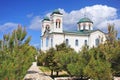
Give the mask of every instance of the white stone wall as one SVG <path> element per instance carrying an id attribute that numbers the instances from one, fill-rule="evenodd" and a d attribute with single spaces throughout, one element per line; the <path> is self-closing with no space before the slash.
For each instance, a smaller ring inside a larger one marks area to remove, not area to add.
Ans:
<path id="1" fill-rule="evenodd" d="M 47 50 L 46 45 L 46 39 L 47 38 L 43 37 L 41 39 L 41 50 L 43 51 Z"/>
<path id="2" fill-rule="evenodd" d="M 74 50 L 78 52 L 79 51 L 81 50 L 84 45 L 84 41 L 87 40 L 88 42 L 88 36 L 84 36 L 72 35 L 65 35 L 65 40 L 68 39 L 69 41 L 69 46 L 74 49 Z M 75 41 L 77 38 L 78 42 L 78 46 L 75 45 Z"/>
<path id="3" fill-rule="evenodd" d="M 92 46 L 96 47 L 96 43 L 95 45 L 96 42 L 95 41 L 98 37 L 100 39 L 100 43 L 104 43 L 106 39 L 105 36 L 105 34 L 100 31 L 96 31 L 92 33 L 91 33 L 89 37 L 89 47 L 94 47 Z M 103 42 L 101 42 L 101 38 L 103 38 Z"/>
<path id="4" fill-rule="evenodd" d="M 74 51 L 78 51 L 77 52 L 81 50 L 84 45 L 84 41 L 87 40 L 88 42 L 88 36 L 84 36 L 70 35 L 66 35 L 61 34 L 57 35 L 54 35 L 54 47 L 57 43 L 57 45 L 62 43 L 67 40 L 66 39 L 70 40 L 69 41 L 69 46 L 74 49 L 76 50 Z M 75 45 L 75 41 L 77 38 L 78 42 L 78 46 Z"/>
<path id="5" fill-rule="evenodd" d="M 49 50 L 47 49 L 51 48 L 51 39 L 53 39 L 53 46 L 55 49 L 55 46 L 60 44 L 66 41 L 67 38 L 69 41 L 69 46 L 74 49 L 74 50 L 78 52 L 79 50 L 80 52 L 82 48 L 85 44 L 85 40 L 87 40 L 87 43 L 90 48 L 94 46 L 95 48 L 96 46 L 95 42 L 96 44 L 95 40 L 100 37 L 100 38 L 103 37 L 103 42 L 101 43 L 104 43 L 106 39 L 105 36 L 105 34 L 100 31 L 96 31 L 92 33 L 88 36 L 81 36 L 83 35 L 79 36 L 81 35 L 66 34 L 61 33 L 57 34 L 59 33 L 55 34 L 49 35 L 49 40 L 48 44 L 49 44 L 47 48 L 46 45 L 46 37 L 43 37 L 43 44 L 41 48 L 43 50 Z M 75 45 L 75 41 L 77 38 L 78 42 L 78 46 Z"/>
<path id="6" fill-rule="evenodd" d="M 54 40 L 53 35 L 43 35 L 45 36 L 41 37 L 41 49 L 42 51 L 46 51 L 47 50 L 54 46 Z M 47 36 L 49 38 L 48 42 L 48 46 L 46 46 L 46 40 Z M 53 41 L 53 46 L 51 44 L 51 38 Z"/>
<path id="7" fill-rule="evenodd" d="M 77 52 L 81 50 L 84 45 L 84 41 L 87 40 L 88 41 L 88 36 L 84 36 L 72 35 L 56 34 L 53 34 L 52 36 L 53 42 L 53 46 L 54 48 L 57 44 L 58 45 L 62 43 L 67 39 L 69 40 L 69 46 L 74 49 L 76 50 L 74 51 L 78 51 Z M 50 48 L 51 46 L 51 37 L 49 41 L 49 45 L 50 46 L 46 47 L 46 39 L 44 39 L 43 44 L 44 44 L 42 50 L 46 50 Z M 75 41 L 77 38 L 78 42 L 78 46 L 75 45 Z M 88 43 L 88 44 L 89 44 L 90 43 Z"/>
<path id="8" fill-rule="evenodd" d="M 60 44 L 64 42 L 64 35 L 62 34 L 53 34 L 53 47 L 55 47 L 55 46 Z"/>

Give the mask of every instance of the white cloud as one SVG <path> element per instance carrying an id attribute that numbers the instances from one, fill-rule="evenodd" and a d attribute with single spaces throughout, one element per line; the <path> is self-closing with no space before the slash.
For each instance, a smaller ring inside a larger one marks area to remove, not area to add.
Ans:
<path id="1" fill-rule="evenodd" d="M 30 29 L 36 30 L 40 30 L 41 28 L 41 24 L 42 18 L 41 20 L 40 16 L 35 16 L 31 21 L 30 25 L 29 26 Z"/>
<path id="2" fill-rule="evenodd" d="M 91 19 L 94 23 L 94 28 L 98 28 L 101 29 L 106 28 L 107 24 L 105 23 L 115 23 L 116 27 L 118 27 L 118 22 L 119 24 L 120 19 L 117 19 L 117 9 L 115 8 L 104 5 L 96 5 L 92 6 L 88 6 L 84 8 L 78 10 L 74 10 L 68 13 L 69 12 L 67 12 L 63 9 L 59 9 L 64 15 L 63 20 L 64 20 L 63 22 L 65 29 L 70 29 L 68 28 L 73 29 L 76 27 L 77 27 L 77 22 L 82 18 L 85 16 Z"/>
<path id="3" fill-rule="evenodd" d="M 105 5 L 92 5 L 94 6 L 89 6 L 82 8 L 78 10 L 73 10 L 69 12 L 67 12 L 63 9 L 59 8 L 59 10 L 62 14 L 63 12 L 63 28 L 66 30 L 73 30 L 77 29 L 77 22 L 86 15 L 86 17 L 90 18 L 94 23 L 94 28 L 101 29 L 107 29 L 107 24 L 109 23 L 113 24 L 114 23 L 117 30 L 119 27 L 120 19 L 116 19 L 118 18 L 117 10 L 116 8 Z M 41 23 L 40 23 L 42 19 L 38 16 L 36 16 L 36 18 L 35 16 L 31 22 L 30 27 L 31 29 L 40 30 L 41 26 Z M 49 13 L 47 13 L 46 16 L 50 16 L 51 12 Z"/>
<path id="4" fill-rule="evenodd" d="M 119 31 L 120 33 L 119 29 L 120 31 L 120 24 L 119 26 L 120 22 L 120 19 L 115 19 L 113 20 L 107 20 L 103 22 L 102 22 L 96 27 L 101 29 L 103 29 L 101 30 L 107 31 L 107 27 L 105 27 L 109 24 L 114 24 L 115 25 L 115 29 Z"/>
<path id="5" fill-rule="evenodd" d="M 5 23 L 1 25 L 0 26 L 0 32 L 8 32 L 14 29 L 19 25 L 17 24 L 12 22 L 9 22 Z"/>

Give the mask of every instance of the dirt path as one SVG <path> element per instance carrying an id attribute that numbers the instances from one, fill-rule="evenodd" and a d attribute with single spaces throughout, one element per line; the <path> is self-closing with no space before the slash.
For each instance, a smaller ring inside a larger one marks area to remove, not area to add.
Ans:
<path id="1" fill-rule="evenodd" d="M 37 68 L 36 62 L 33 62 L 32 66 L 29 68 L 27 73 L 25 77 L 24 76 L 24 80 L 53 80 L 51 77 L 42 72 L 39 68 L 38 66 Z"/>

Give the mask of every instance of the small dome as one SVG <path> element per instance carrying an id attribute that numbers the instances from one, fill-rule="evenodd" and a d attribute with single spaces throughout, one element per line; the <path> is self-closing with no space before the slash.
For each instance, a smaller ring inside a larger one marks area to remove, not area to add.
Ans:
<path id="1" fill-rule="evenodd" d="M 50 21 L 49 17 L 44 17 L 43 21 Z"/>
<path id="2" fill-rule="evenodd" d="M 85 18 L 80 19 L 78 23 L 88 22 L 93 23 L 90 19 L 85 17 Z"/>
<path id="3" fill-rule="evenodd" d="M 55 9 L 52 13 L 52 15 L 55 14 L 61 14 L 62 15 L 62 13 L 60 13 L 60 11 L 56 9 L 56 11 Z"/>

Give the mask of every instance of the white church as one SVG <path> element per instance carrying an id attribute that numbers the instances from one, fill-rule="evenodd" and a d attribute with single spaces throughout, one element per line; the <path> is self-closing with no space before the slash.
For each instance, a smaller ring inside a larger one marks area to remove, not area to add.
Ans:
<path id="1" fill-rule="evenodd" d="M 55 47 L 55 46 L 60 44 L 64 42 L 66 43 L 66 45 L 70 46 L 72 48 L 77 52 L 81 50 L 83 46 L 87 45 L 90 48 L 94 46 L 95 47 L 99 45 L 100 43 L 104 43 L 106 39 L 106 34 L 100 30 L 99 29 L 95 30 L 93 28 L 93 20 L 92 22 L 89 18 L 85 17 L 81 19 L 77 22 L 76 21 L 76 25 L 77 31 L 64 31 L 63 28 L 63 14 L 58 11 L 60 10 L 56 10 L 51 13 L 50 18 L 46 17 L 42 20 L 41 42 L 41 50 L 44 51 L 45 51 L 51 48 L 51 47 Z"/>

